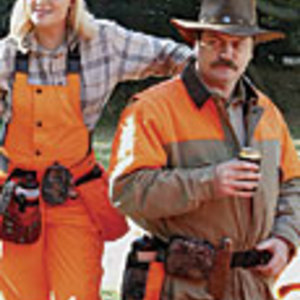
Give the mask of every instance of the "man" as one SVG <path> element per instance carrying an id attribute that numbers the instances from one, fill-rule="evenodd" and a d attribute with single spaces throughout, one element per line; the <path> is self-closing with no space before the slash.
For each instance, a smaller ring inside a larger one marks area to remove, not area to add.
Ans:
<path id="1" fill-rule="evenodd" d="M 112 199 L 116 206 L 140 225 L 167 244 L 176 236 L 181 236 L 191 244 L 209 244 L 204 253 L 214 253 L 211 267 L 204 258 L 204 263 L 208 266 L 202 276 L 181 276 L 170 270 L 176 259 L 168 266 L 169 255 L 165 263 L 166 273 L 160 299 L 203 299 L 250 300 L 273 299 L 270 290 L 270 284 L 280 274 L 294 254 L 299 241 L 300 164 L 286 125 L 280 113 L 272 102 L 251 84 L 249 80 L 243 75 L 251 59 L 255 44 L 283 37 L 281 33 L 262 30 L 256 25 L 255 4 L 250 0 L 204 0 L 198 22 L 173 20 L 174 24 L 186 40 L 195 46 L 197 60 L 189 65 L 181 75 L 137 95 L 133 104 L 126 109 L 122 116 L 114 143 L 110 169 Z M 261 154 L 261 165 L 238 159 L 239 151 L 246 146 L 254 149 Z M 185 255 L 177 256 L 188 264 L 194 250 L 187 250 Z M 249 250 L 258 258 L 249 263 Z M 168 255 L 172 254 L 174 247 L 169 246 Z M 186 274 L 193 272 L 186 269 Z M 223 251 L 220 245 L 225 244 Z"/>

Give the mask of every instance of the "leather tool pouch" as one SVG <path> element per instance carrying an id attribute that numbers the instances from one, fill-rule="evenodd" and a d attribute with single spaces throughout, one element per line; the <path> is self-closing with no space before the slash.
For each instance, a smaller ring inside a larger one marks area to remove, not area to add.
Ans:
<path id="1" fill-rule="evenodd" d="M 41 232 L 41 215 L 39 203 L 39 186 L 36 180 L 35 172 L 28 171 L 24 171 L 17 169 L 12 174 L 4 185 L 2 191 L 1 197 L 0 218 L 0 238 L 12 242 L 19 244 L 31 244 L 38 240 Z"/>
<path id="2" fill-rule="evenodd" d="M 69 170 L 65 167 L 57 163 L 56 163 L 49 167 L 48 167 L 46 171 L 42 180 L 42 194 L 43 200 L 47 203 L 51 205 L 59 205 L 64 204 L 69 197 L 69 190 L 71 186 L 72 176 Z"/>
<path id="3" fill-rule="evenodd" d="M 186 278 L 192 280 L 208 280 L 210 272 L 213 268 L 215 255 L 216 252 L 212 244 L 205 240 L 192 238 L 180 237 L 173 237 L 170 242 L 166 255 L 165 260 L 165 267 L 166 273 L 170 275 L 175 276 Z"/>
<path id="4" fill-rule="evenodd" d="M 163 260 L 163 250 L 162 244 L 158 240 L 151 238 L 147 236 L 142 237 L 134 241 L 130 252 L 127 258 L 127 261 L 124 273 L 123 274 L 123 281 L 121 291 L 121 300 L 144 300 L 149 268 L 151 261 L 156 260 Z"/>
<path id="5" fill-rule="evenodd" d="M 144 298 L 147 279 L 148 270 L 149 264 L 141 264 L 138 266 L 133 266 L 127 267 L 123 276 L 122 291 L 122 295 L 121 299 L 124 300 L 140 300 Z"/>

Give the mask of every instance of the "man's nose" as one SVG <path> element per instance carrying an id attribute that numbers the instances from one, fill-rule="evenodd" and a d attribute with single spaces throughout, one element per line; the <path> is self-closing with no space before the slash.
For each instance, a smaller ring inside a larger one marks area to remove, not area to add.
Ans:
<path id="1" fill-rule="evenodd" d="M 222 45 L 220 52 L 220 56 L 224 59 L 225 59 L 229 60 L 233 58 L 234 54 L 234 50 L 235 50 L 232 44 L 233 43 L 228 42 L 224 42 Z"/>

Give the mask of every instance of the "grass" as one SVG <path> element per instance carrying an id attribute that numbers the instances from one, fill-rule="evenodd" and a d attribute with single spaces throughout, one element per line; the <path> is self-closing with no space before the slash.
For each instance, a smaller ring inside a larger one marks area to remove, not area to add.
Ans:
<path id="1" fill-rule="evenodd" d="M 97 129 L 93 143 L 93 145 L 95 152 L 97 160 L 103 164 L 103 165 L 106 169 L 108 168 L 111 149 L 111 146 L 114 134 L 115 128 L 106 126 L 107 127 L 102 127 L 99 129 Z"/>
<path id="2" fill-rule="evenodd" d="M 118 300 L 120 299 L 120 295 L 117 292 L 113 291 L 102 291 L 101 294 L 103 300 Z"/>

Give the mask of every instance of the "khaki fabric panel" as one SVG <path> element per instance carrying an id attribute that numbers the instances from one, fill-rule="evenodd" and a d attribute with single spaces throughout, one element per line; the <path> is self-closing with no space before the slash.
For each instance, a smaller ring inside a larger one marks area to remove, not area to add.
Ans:
<path id="1" fill-rule="evenodd" d="M 221 140 L 205 139 L 207 140 L 197 139 L 192 139 L 185 141 L 180 141 L 174 142 L 164 145 L 164 148 L 167 154 L 168 160 L 167 167 L 176 167 L 189 168 L 202 167 L 222 162 L 233 158 L 232 152 L 227 148 L 225 143 Z"/>
<path id="2" fill-rule="evenodd" d="M 297 178 L 284 183 L 283 183 L 280 190 L 280 195 L 278 200 L 278 204 L 276 210 L 276 217 L 275 222 L 273 226 L 272 233 L 273 235 L 280 236 L 284 238 L 290 242 L 296 250 L 299 246 L 300 240 L 300 203 L 299 199 L 300 193 L 300 178 Z"/>
<path id="3" fill-rule="evenodd" d="M 175 228 L 183 234 L 195 234 L 195 231 L 200 232 L 200 236 L 205 236 L 210 239 L 212 238 L 209 233 L 208 227 L 220 228 L 220 237 L 224 232 L 224 227 L 230 227 L 233 231 L 225 232 L 235 240 L 244 242 L 237 242 L 235 247 L 251 247 L 256 244 L 258 240 L 266 238 L 270 233 L 273 223 L 273 216 L 279 195 L 280 157 L 280 142 L 276 140 L 265 140 L 267 141 L 254 142 L 252 146 L 259 150 L 262 154 L 261 170 L 262 174 L 262 179 L 254 198 L 250 200 L 231 199 L 217 199 L 213 198 L 210 202 L 201 201 L 201 205 L 195 214 L 195 218 L 190 214 L 177 219 L 168 220 L 171 230 Z M 173 143 L 165 146 L 168 158 L 168 166 L 172 168 L 183 168 L 196 166 L 200 168 L 205 167 L 214 166 L 219 163 L 234 158 L 234 155 L 226 148 L 226 144 L 220 141 L 207 141 L 196 140 L 192 141 Z M 193 220 L 195 222 L 191 231 L 184 224 L 186 221 L 189 225 Z M 223 224 L 219 217 L 220 213 L 226 219 Z M 204 226 L 208 224 L 214 224 L 211 226 Z M 185 228 L 187 228 L 187 232 L 184 232 Z"/>
<path id="4" fill-rule="evenodd" d="M 173 218 L 176 216 L 181 216 L 190 212 L 195 212 L 202 201 L 210 201 L 213 197 L 212 183 L 213 173 L 213 166 L 205 168 L 184 169 L 178 168 L 173 170 L 167 169 L 155 169 L 157 170 L 146 169 L 138 170 L 131 174 L 117 178 L 114 182 L 113 191 L 113 200 L 118 207 L 125 213 L 131 216 L 140 215 L 147 219 L 152 220 L 163 218 Z"/>

